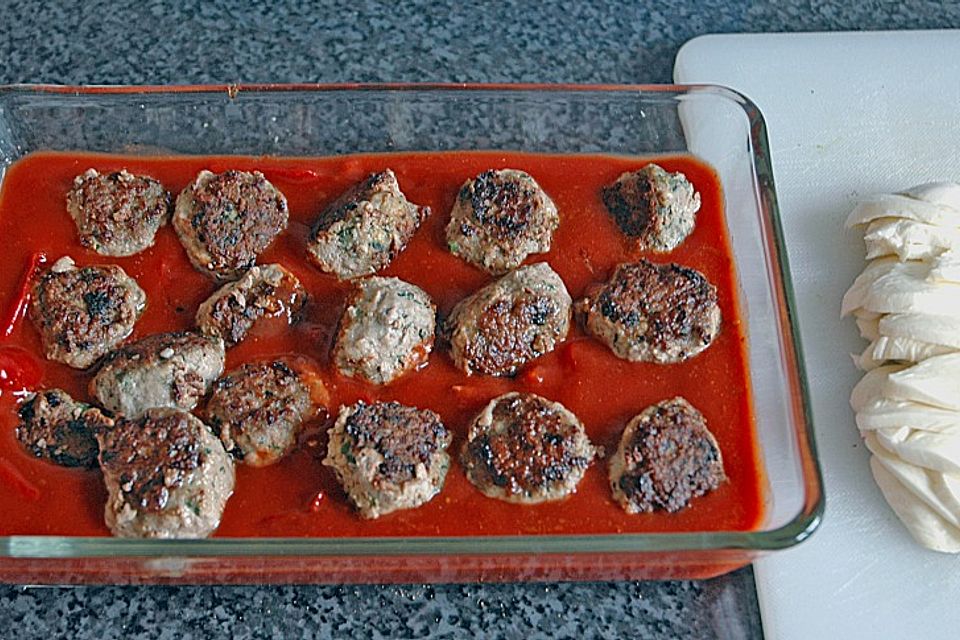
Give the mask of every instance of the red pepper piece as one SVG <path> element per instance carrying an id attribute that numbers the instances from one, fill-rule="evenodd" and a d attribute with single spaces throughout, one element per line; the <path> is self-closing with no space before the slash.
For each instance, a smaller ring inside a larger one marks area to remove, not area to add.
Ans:
<path id="1" fill-rule="evenodd" d="M 31 282 L 40 266 L 47 261 L 46 255 L 42 252 L 37 252 L 31 255 L 21 281 L 17 297 L 13 300 L 5 317 L 3 328 L 2 338 L 8 338 L 14 330 L 17 322 L 26 312 L 30 296 Z"/>

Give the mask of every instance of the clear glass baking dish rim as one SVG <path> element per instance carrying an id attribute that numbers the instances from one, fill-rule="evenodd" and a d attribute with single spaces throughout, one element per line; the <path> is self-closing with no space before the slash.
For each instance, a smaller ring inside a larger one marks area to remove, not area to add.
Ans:
<path id="1" fill-rule="evenodd" d="M 193 540 L 122 539 L 105 537 L 19 536 L 0 537 L 0 557 L 20 558 L 147 557 L 375 556 L 445 555 L 678 553 L 712 551 L 768 552 L 789 548 L 809 538 L 821 523 L 826 502 L 811 416 L 810 399 L 794 295 L 775 188 L 766 123 L 758 107 L 748 97 L 728 87 L 711 84 L 567 84 L 497 83 L 236 83 L 212 85 L 59 85 L 22 83 L 0 86 L 0 94 L 25 92 L 72 95 L 144 95 L 225 93 L 232 99 L 243 93 L 288 92 L 398 91 L 482 91 L 564 93 L 592 93 L 623 92 L 675 94 L 710 93 L 720 95 L 740 105 L 749 120 L 754 175 L 760 203 L 772 231 L 780 311 L 784 315 L 791 377 L 800 431 L 796 434 L 805 490 L 803 508 L 787 524 L 770 530 L 664 533 L 519 536 L 300 538 L 220 538 Z"/>

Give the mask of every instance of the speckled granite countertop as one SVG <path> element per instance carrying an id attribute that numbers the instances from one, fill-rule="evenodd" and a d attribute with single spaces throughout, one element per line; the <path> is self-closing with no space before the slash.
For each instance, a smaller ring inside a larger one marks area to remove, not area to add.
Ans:
<path id="1" fill-rule="evenodd" d="M 421 81 L 628 83 L 670 81 L 674 54 L 683 42 L 702 33 L 958 27 L 956 14 L 946 19 L 937 3 L 915 1 L 858 3 L 789 0 L 768 5 L 730 0 L 682 0 L 678 2 L 490 2 L 472 9 L 457 1 L 380 3 L 354 0 L 314 6 L 295 2 L 205 2 L 186 0 L 174 8 L 160 2 L 141 2 L 136 9 L 113 10 L 108 2 L 21 2 L 4 2 L 0 22 L 0 84 L 24 82 L 135 84 L 258 82 Z M 746 569 L 706 582 L 398 586 L 33 588 L 0 585 L 0 626 L 4 638 L 159 638 L 428 637 L 578 637 L 752 638 L 762 636 L 752 573 Z"/>

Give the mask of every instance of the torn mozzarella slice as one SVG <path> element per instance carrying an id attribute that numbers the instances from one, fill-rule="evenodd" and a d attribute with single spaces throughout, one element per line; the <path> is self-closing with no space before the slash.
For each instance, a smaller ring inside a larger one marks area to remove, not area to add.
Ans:
<path id="1" fill-rule="evenodd" d="M 960 410 L 960 352 L 932 357 L 900 371 L 890 373 L 887 377 L 883 392 L 888 397 L 914 401 L 948 409 Z"/>
<path id="2" fill-rule="evenodd" d="M 882 397 L 875 397 L 862 403 L 856 414 L 857 427 L 862 431 L 906 427 L 933 432 L 950 431 L 960 431 L 960 412 L 919 403 Z"/>
<path id="3" fill-rule="evenodd" d="M 909 463 L 935 471 L 951 474 L 960 474 L 960 430 L 955 429 L 941 432 L 925 431 L 904 426 L 899 428 L 880 429 L 875 431 L 878 440 L 882 446 Z"/>
<path id="4" fill-rule="evenodd" d="M 957 210 L 958 219 L 960 219 L 960 184 L 953 182 L 932 182 L 914 186 L 901 194 L 926 202 L 937 204 Z"/>
<path id="5" fill-rule="evenodd" d="M 886 264 L 869 274 L 867 270 L 857 280 L 844 297 L 841 314 L 846 315 L 859 308 L 878 313 L 925 313 L 937 315 L 960 315 L 960 282 L 932 282 L 927 280 L 931 264 L 913 261 L 902 263 Z"/>
<path id="6" fill-rule="evenodd" d="M 900 218 L 913 220 L 927 224 L 945 226 L 960 226 L 960 211 L 950 206 L 933 202 L 929 202 L 905 195 L 897 194 L 886 194 L 871 197 L 859 203 L 850 214 L 846 222 L 847 227 L 851 227 L 868 223 L 879 218 Z"/>
<path id="7" fill-rule="evenodd" d="M 960 316 L 937 315 L 905 313 L 879 316 L 877 320 L 877 330 L 879 335 L 894 337 L 914 338 L 918 341 L 960 349 Z"/>
<path id="8" fill-rule="evenodd" d="M 925 503 L 953 526 L 960 526 L 960 476 L 934 472 L 901 460 L 883 446 L 873 432 L 867 432 L 864 438 L 867 447 L 881 464 L 908 490 Z"/>
<path id="9" fill-rule="evenodd" d="M 927 358 L 957 351 L 956 349 L 928 343 L 906 337 L 893 337 L 881 336 L 867 347 L 857 360 L 857 364 L 864 370 L 870 370 L 888 361 L 911 362 L 915 363 Z"/>
<path id="10" fill-rule="evenodd" d="M 881 218 L 871 222 L 867 228 L 864 236 L 867 252 L 867 259 L 890 255 L 895 255 L 902 261 L 930 258 L 960 245 L 960 228 L 937 226 L 911 220 L 894 218 Z"/>
<path id="11" fill-rule="evenodd" d="M 960 530 L 949 523 L 923 502 L 919 500 L 896 479 L 875 457 L 871 457 L 870 466 L 875 480 L 885 499 L 915 540 L 923 546 L 939 552 L 950 553 L 960 552 Z"/>
<path id="12" fill-rule="evenodd" d="M 862 338 L 871 341 L 878 339 L 881 335 L 879 327 L 882 318 L 882 314 L 876 314 L 859 309 L 854 313 L 856 323 L 859 331 Z"/>
<path id="13" fill-rule="evenodd" d="M 887 385 L 891 374 L 904 370 L 907 366 L 901 365 L 885 365 L 868 371 L 855 386 L 851 393 L 850 404 L 854 411 L 858 413 L 873 402 L 884 398 Z"/>

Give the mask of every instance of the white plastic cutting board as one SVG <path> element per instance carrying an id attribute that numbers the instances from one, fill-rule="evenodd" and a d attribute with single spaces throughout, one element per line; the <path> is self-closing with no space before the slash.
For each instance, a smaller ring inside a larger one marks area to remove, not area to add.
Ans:
<path id="1" fill-rule="evenodd" d="M 960 638 L 960 558 L 924 550 L 916 545 L 888 508 L 870 476 L 867 453 L 858 436 L 848 402 L 849 393 L 859 376 L 846 354 L 864 348 L 852 322 L 839 320 L 840 297 L 864 265 L 862 237 L 844 230 L 843 221 L 860 196 L 900 190 L 920 182 L 950 179 L 960 181 L 960 31 L 810 34 L 714 35 L 693 39 L 678 52 L 674 76 L 678 83 L 706 82 L 727 85 L 752 98 L 765 116 L 797 301 L 819 451 L 825 479 L 827 504 L 823 526 L 811 539 L 795 548 L 756 563 L 756 577 L 765 632 L 768 638 L 826 639 L 837 638 Z"/>

